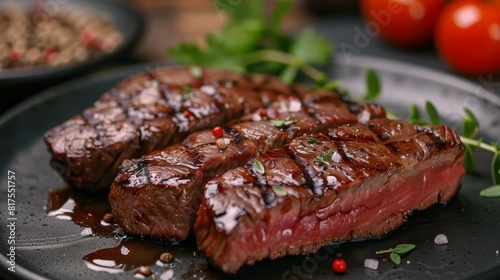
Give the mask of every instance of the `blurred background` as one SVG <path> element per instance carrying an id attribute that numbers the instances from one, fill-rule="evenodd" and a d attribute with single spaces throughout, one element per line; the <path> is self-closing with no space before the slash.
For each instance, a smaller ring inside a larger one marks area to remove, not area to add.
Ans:
<path id="1" fill-rule="evenodd" d="M 437 12 L 444 13 L 445 6 L 452 6 L 456 2 L 467 2 L 468 0 L 447 1 L 443 0 L 413 0 L 409 1 L 393 0 L 296 0 L 284 20 L 282 27 L 284 33 L 295 35 L 304 27 L 310 25 L 336 45 L 335 53 L 349 52 L 353 54 L 387 58 L 426 67 L 462 77 L 483 85 L 496 94 L 500 94 L 500 77 L 497 72 L 500 67 L 500 1 L 482 1 L 496 7 L 494 14 L 485 8 L 462 11 L 455 7 L 455 12 L 460 16 L 447 15 L 448 22 L 457 17 L 465 18 L 465 23 L 488 17 L 491 23 L 485 38 L 477 37 L 481 32 L 474 30 L 465 35 L 464 39 L 448 38 L 448 35 L 437 36 L 443 40 L 438 44 L 430 38 L 424 42 L 397 42 L 390 38 L 419 38 L 423 36 L 420 31 L 427 28 L 432 38 L 437 31 Z M 78 71 L 57 79 L 29 85 L 16 85 L 14 88 L 17 93 L 14 97 L 5 98 L 6 92 L 11 92 L 14 87 L 4 88 L 0 79 L 0 113 L 4 112 L 26 97 L 63 81 L 127 65 L 153 61 L 171 61 L 165 49 L 186 41 L 203 45 L 205 36 L 218 30 L 227 22 L 228 18 L 214 2 L 209 0 L 104 0 L 101 2 L 113 2 L 129 5 L 141 15 L 145 23 L 143 31 L 120 56 Z M 371 16 L 381 15 L 391 2 L 412 3 L 409 8 L 401 13 L 412 21 L 394 20 L 393 26 L 383 27 L 375 37 L 369 23 L 374 20 Z M 443 58 L 443 52 L 459 58 L 459 63 L 465 63 L 465 69 L 471 69 L 470 64 L 476 65 L 481 59 L 485 62 L 468 74 L 460 64 L 453 65 L 453 58 Z M 444 21 L 442 34 L 456 34 L 452 30 L 448 23 Z M 270 11 L 277 0 L 265 1 Z M 487 63 L 495 61 L 497 67 L 490 69 Z M 73 0 L 60 0 L 66 3 L 86 2 Z M 459 48 L 462 46 L 476 48 L 472 51 Z M 471 56 L 473 54 L 485 54 L 478 58 Z M 243 0 L 227 0 L 237 4 Z M 479 17 L 479 12 L 489 15 Z M 0 0 L 0 4 L 7 1 Z M 395 26 L 400 28 L 392 30 Z"/>

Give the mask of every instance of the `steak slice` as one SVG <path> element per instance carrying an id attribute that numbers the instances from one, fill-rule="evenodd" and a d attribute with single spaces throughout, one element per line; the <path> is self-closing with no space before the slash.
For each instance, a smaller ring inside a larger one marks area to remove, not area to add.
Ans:
<path id="1" fill-rule="evenodd" d="M 189 134 L 216 125 L 223 125 L 233 119 L 267 106 L 279 96 L 289 96 L 294 94 L 289 88 L 283 85 L 275 78 L 264 76 L 247 77 L 226 71 L 216 70 L 204 70 L 202 77 L 194 77 L 187 67 L 173 67 L 155 70 L 126 79 L 104 94 L 89 109 L 45 133 L 45 141 L 52 155 L 51 164 L 62 176 L 71 185 L 91 191 L 107 190 L 116 176 L 118 167 L 124 159 L 136 158 L 155 150 L 162 149 L 169 145 L 179 143 Z"/>
<path id="2" fill-rule="evenodd" d="M 352 113 L 350 104 L 338 93 L 306 93 L 300 92 L 303 102 L 294 97 L 280 99 L 266 109 L 261 109 L 238 120 L 226 128 L 222 139 L 228 142 L 228 147 L 222 150 L 217 149 L 216 139 L 210 130 L 190 134 L 181 144 L 169 147 L 165 150 L 154 152 L 139 159 L 125 161 L 110 190 L 109 200 L 115 220 L 128 234 L 166 238 L 176 241 L 184 240 L 188 235 L 196 218 L 196 213 L 202 200 L 203 186 L 211 179 L 239 166 L 243 166 L 246 162 L 261 152 L 282 147 L 294 138 L 306 133 L 327 132 L 329 128 L 346 123 L 356 123 L 359 114 L 368 114 L 373 118 L 385 116 L 385 111 L 380 106 L 373 104 L 358 105 L 359 109 Z M 158 166 L 165 168 L 183 166 L 190 168 L 181 170 L 188 172 L 192 178 L 197 178 L 192 182 L 184 184 L 187 174 L 179 172 L 178 176 L 173 172 L 157 172 Z M 295 122 L 279 128 L 269 120 L 289 120 Z M 329 116 L 334 111 L 337 119 Z"/>
<path id="3" fill-rule="evenodd" d="M 331 242 L 381 236 L 400 226 L 413 211 L 425 209 L 435 203 L 450 200 L 458 191 L 464 171 L 464 147 L 455 131 L 446 126 L 424 127 L 411 125 L 405 122 L 385 119 L 373 119 L 364 124 L 356 123 L 332 129 L 327 133 L 299 137 L 283 148 L 267 152 L 250 161 L 245 167 L 238 167 L 207 183 L 195 226 L 198 247 L 213 264 L 227 273 L 234 273 L 244 264 L 251 264 L 264 258 L 274 259 L 287 255 L 308 254 Z M 256 159 L 264 165 L 264 174 L 257 172 L 253 166 Z"/>

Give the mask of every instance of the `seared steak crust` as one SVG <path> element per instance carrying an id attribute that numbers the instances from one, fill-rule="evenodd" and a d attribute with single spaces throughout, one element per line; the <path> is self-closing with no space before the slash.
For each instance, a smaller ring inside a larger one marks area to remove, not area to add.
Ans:
<path id="1" fill-rule="evenodd" d="M 280 98 L 266 109 L 260 109 L 237 120 L 227 127 L 222 138 L 227 141 L 228 147 L 222 150 L 218 148 L 211 130 L 190 134 L 181 144 L 168 147 L 164 150 L 151 153 L 137 160 L 125 160 L 116 179 L 111 187 L 109 199 L 115 219 L 127 233 L 164 238 L 179 241 L 186 238 L 194 223 L 203 192 L 203 185 L 209 180 L 239 166 L 243 165 L 257 154 L 265 151 L 282 147 L 293 139 L 307 133 L 326 132 L 330 128 L 347 123 L 356 123 L 361 115 L 366 122 L 371 118 L 385 117 L 385 110 L 376 104 L 356 104 L 356 108 L 340 94 L 330 92 L 310 93 L 301 88 L 293 88 L 299 97 Z M 279 125 L 280 120 L 293 121 L 285 125 Z M 162 171 L 170 168 L 175 171 Z"/>
<path id="2" fill-rule="evenodd" d="M 258 156 L 243 167 L 238 167 L 207 183 L 195 225 L 198 247 L 212 263 L 229 273 L 236 272 L 243 264 L 251 264 L 267 257 L 273 259 L 289 254 L 308 254 L 331 242 L 383 235 L 401 225 L 412 211 L 424 209 L 439 201 L 449 201 L 459 189 L 461 176 L 464 172 L 463 163 L 463 146 L 455 131 L 446 126 L 426 127 L 414 126 L 404 122 L 382 118 L 369 120 L 366 124 L 356 123 L 330 129 L 327 133 L 303 136 L 293 140 L 282 149 L 269 151 Z M 254 164 L 256 160 L 263 164 L 264 172 L 257 170 Z"/>
<path id="3" fill-rule="evenodd" d="M 134 158 L 180 142 L 190 133 L 217 125 L 222 125 L 233 119 L 266 106 L 275 100 L 279 96 L 289 96 L 294 93 L 275 78 L 262 76 L 248 77 L 226 71 L 214 70 L 204 70 L 202 77 L 194 77 L 187 67 L 172 67 L 152 71 L 126 79 L 104 94 L 87 110 L 45 133 L 45 141 L 52 155 L 51 164 L 63 177 L 67 182 L 77 187 L 92 191 L 107 190 L 116 175 L 118 167 L 124 159 Z"/>

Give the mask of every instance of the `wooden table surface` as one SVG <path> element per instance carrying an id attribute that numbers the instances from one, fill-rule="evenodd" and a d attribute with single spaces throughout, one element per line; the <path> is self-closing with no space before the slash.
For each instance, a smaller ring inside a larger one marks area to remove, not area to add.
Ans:
<path id="1" fill-rule="evenodd" d="M 227 15 L 214 5 L 212 0 L 127 0 L 144 14 L 148 25 L 145 34 L 135 52 L 135 56 L 139 59 L 148 61 L 155 60 L 168 60 L 166 52 L 167 47 L 177 45 L 180 41 L 202 42 L 205 35 L 216 31 L 222 26 L 227 19 Z M 297 1 L 294 7 L 285 20 L 283 27 L 284 31 L 294 32 L 312 21 L 312 17 L 305 11 L 301 2 Z M 272 8 L 273 1 L 268 1 L 269 8 Z"/>

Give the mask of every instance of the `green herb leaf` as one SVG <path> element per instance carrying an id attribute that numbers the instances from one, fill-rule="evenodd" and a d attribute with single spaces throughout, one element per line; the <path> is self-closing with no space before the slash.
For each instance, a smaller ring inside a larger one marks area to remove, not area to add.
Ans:
<path id="1" fill-rule="evenodd" d="M 263 175 L 265 174 L 265 169 L 263 164 L 259 160 L 255 159 L 253 166 L 256 173 Z"/>
<path id="2" fill-rule="evenodd" d="M 315 79 L 315 84 L 317 88 L 323 88 L 329 81 L 328 77 L 325 73 L 321 73 L 321 75 Z"/>
<path id="3" fill-rule="evenodd" d="M 500 185 L 495 185 L 484 189 L 480 191 L 480 195 L 481 197 L 494 198 L 500 198 Z"/>
<path id="4" fill-rule="evenodd" d="M 288 120 L 284 121 L 284 126 L 288 127 L 289 126 L 295 123 L 296 122 L 291 120 Z"/>
<path id="5" fill-rule="evenodd" d="M 372 101 L 378 98 L 380 94 L 380 79 L 377 72 L 374 69 L 370 68 L 366 71 L 365 75 L 365 79 L 367 90 L 364 97 L 363 96 L 363 100 L 368 101 Z"/>
<path id="6" fill-rule="evenodd" d="M 478 128 L 475 123 L 471 120 L 467 118 L 462 121 L 462 135 L 469 138 L 473 139 L 476 136 L 478 132 Z"/>
<path id="7" fill-rule="evenodd" d="M 390 257 L 391 260 L 394 264 L 399 265 L 401 264 L 401 259 L 400 255 L 394 252 L 391 252 Z"/>
<path id="8" fill-rule="evenodd" d="M 464 166 L 468 172 L 475 172 L 475 161 L 473 153 L 473 148 L 470 146 L 472 145 L 464 144 L 465 150 L 464 149 L 465 157 Z"/>
<path id="9" fill-rule="evenodd" d="M 416 246 L 417 245 L 411 244 L 400 244 L 396 246 L 393 251 L 394 252 L 398 254 L 404 254 L 409 252 L 413 250 Z"/>
<path id="10" fill-rule="evenodd" d="M 202 59 L 204 55 L 203 54 L 198 46 L 194 44 L 188 43 L 182 43 L 176 47 L 172 47 L 168 49 L 169 55 L 178 62 L 189 65 L 201 64 Z"/>
<path id="11" fill-rule="evenodd" d="M 394 112 L 387 110 L 386 111 L 386 117 L 389 119 L 394 120 L 398 120 L 400 119 Z"/>
<path id="12" fill-rule="evenodd" d="M 222 11 L 230 13 L 231 17 L 229 24 L 232 24 L 236 22 L 245 20 L 250 19 L 261 19 L 265 18 L 264 14 L 265 8 L 265 0 L 214 0 L 217 8 Z"/>
<path id="13" fill-rule="evenodd" d="M 267 5 L 265 0 L 214 0 L 214 5 L 217 11 L 226 12 L 231 16 L 222 29 L 215 33 L 205 36 L 205 47 L 201 48 L 194 44 L 183 43 L 168 50 L 170 57 L 180 63 L 205 67 L 226 69 L 241 73 L 264 73 L 277 75 L 281 73 L 282 80 L 290 84 L 300 71 L 316 81 L 323 73 L 307 63 L 329 63 L 334 46 L 325 37 L 311 29 L 306 29 L 294 39 L 279 30 L 280 24 L 288 11 L 295 1 L 291 0 L 281 0 L 276 3 L 275 8 L 270 18 L 267 18 Z"/>
<path id="14" fill-rule="evenodd" d="M 420 112 L 416 104 L 411 104 L 409 107 L 409 116 L 407 121 L 411 124 L 416 125 L 429 125 L 429 122 L 425 120 L 422 119 L 420 115 Z"/>
<path id="15" fill-rule="evenodd" d="M 201 78 L 203 74 L 203 72 L 201 68 L 197 66 L 192 66 L 190 69 L 191 75 L 196 78 Z"/>
<path id="16" fill-rule="evenodd" d="M 426 121 L 421 119 L 408 119 L 408 121 L 410 124 L 417 125 L 429 125 L 429 122 Z"/>
<path id="17" fill-rule="evenodd" d="M 479 127 L 479 123 L 477 119 L 473 113 L 468 108 L 464 108 L 464 111 L 467 116 L 475 125 Z"/>
<path id="18" fill-rule="evenodd" d="M 266 27 L 265 22 L 261 19 L 256 19 L 252 18 L 250 19 L 240 20 L 227 25 L 221 30 L 210 37 L 210 46 L 211 51 L 220 50 L 224 51 L 226 55 L 231 54 L 245 54 L 256 49 L 265 31 Z"/>
<path id="19" fill-rule="evenodd" d="M 419 120 L 421 119 L 418 107 L 417 108 L 416 104 L 411 104 L 409 107 L 409 115 L 408 119 Z"/>
<path id="20" fill-rule="evenodd" d="M 426 101 L 425 106 L 426 110 L 432 124 L 435 125 L 439 125 L 441 124 L 441 120 L 436 108 L 435 107 L 430 101 Z"/>
<path id="21" fill-rule="evenodd" d="M 497 185 L 500 184 L 500 155 L 498 149 L 497 151 L 494 155 L 493 160 L 492 158 L 491 170 L 493 182 Z"/>
<path id="22" fill-rule="evenodd" d="M 183 84 L 182 90 L 182 94 L 188 94 L 192 93 L 192 88 L 190 86 L 184 85 Z"/>
<path id="23" fill-rule="evenodd" d="M 243 62 L 243 56 L 229 55 L 222 49 L 213 47 L 203 52 L 196 45 L 188 43 L 184 43 L 176 47 L 169 48 L 168 52 L 171 58 L 183 64 L 209 67 L 222 69 L 226 69 L 241 73 L 246 73 L 246 66 Z"/>
<path id="24" fill-rule="evenodd" d="M 277 196 L 285 196 L 287 195 L 287 191 L 284 187 L 280 186 L 272 186 L 273 190 Z"/>
<path id="25" fill-rule="evenodd" d="M 290 52 L 293 56 L 305 62 L 316 63 L 323 64 L 329 62 L 331 56 L 334 48 L 333 44 L 311 28 L 305 28 L 298 36 L 292 46 Z"/>
<path id="26" fill-rule="evenodd" d="M 308 143 L 313 144 L 322 144 L 322 141 L 320 140 L 309 137 L 307 137 L 306 140 Z"/>
<path id="27" fill-rule="evenodd" d="M 411 244 L 400 244 L 395 247 L 396 248 L 392 248 L 385 250 L 377 251 L 376 254 L 379 254 L 390 253 L 390 258 L 396 265 L 400 265 L 401 261 L 401 255 L 408 253 L 413 250 L 416 246 L 417 245 Z"/>
<path id="28" fill-rule="evenodd" d="M 314 162 L 316 162 L 325 165 L 329 165 L 330 163 L 334 152 L 329 152 L 329 153 L 322 155 L 318 155 Z"/>
<path id="29" fill-rule="evenodd" d="M 292 65 L 286 67 L 280 75 L 280 78 L 282 82 L 288 85 L 292 83 L 295 79 L 297 75 L 298 71 L 298 68 Z"/>
<path id="30" fill-rule="evenodd" d="M 462 122 L 462 135 L 469 138 L 474 139 L 478 133 L 479 131 L 479 124 L 476 118 L 472 112 L 468 109 L 464 107 L 464 111 L 466 115 L 466 117 Z"/>
<path id="31" fill-rule="evenodd" d="M 293 0 L 281 0 L 277 2 L 271 18 L 271 28 L 273 32 L 278 32 L 282 21 L 287 12 L 289 11 L 292 6 L 294 2 Z"/>
<path id="32" fill-rule="evenodd" d="M 316 85 L 311 88 L 311 90 L 316 91 L 324 90 L 325 91 L 336 92 L 346 96 L 350 95 L 349 94 L 347 90 L 339 88 L 340 84 L 340 80 L 330 80 L 322 81 L 322 79 L 320 76 L 319 80 L 316 80 Z"/>
<path id="33" fill-rule="evenodd" d="M 270 123 L 277 127 L 278 128 L 283 129 L 287 128 L 291 125 L 295 123 L 295 121 L 291 120 L 270 120 Z"/>

